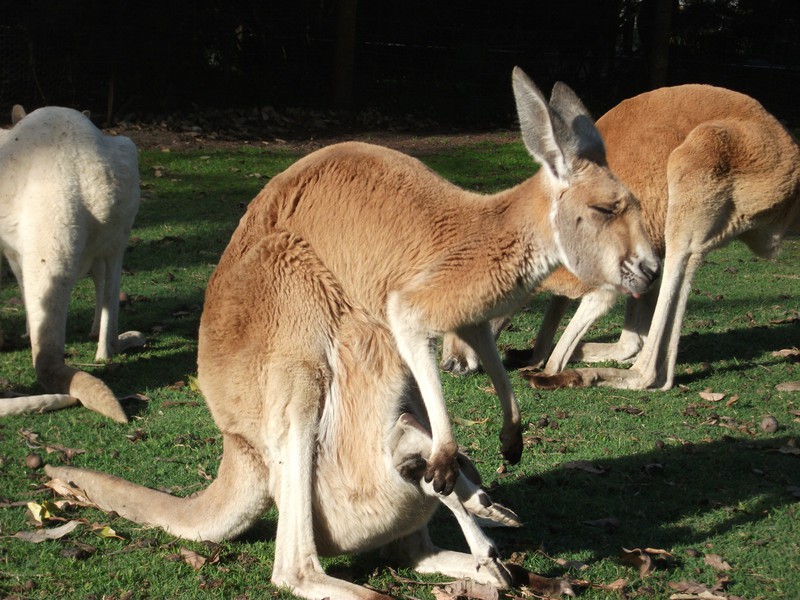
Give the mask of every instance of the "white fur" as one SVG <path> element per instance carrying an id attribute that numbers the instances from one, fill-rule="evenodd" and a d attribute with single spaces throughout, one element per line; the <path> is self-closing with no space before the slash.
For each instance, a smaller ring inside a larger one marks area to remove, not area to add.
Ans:
<path id="1" fill-rule="evenodd" d="M 84 376 L 71 383 L 73 372 L 63 365 L 66 320 L 70 294 L 76 279 L 90 274 L 95 282 L 96 308 L 91 333 L 99 338 L 95 360 L 106 360 L 126 346 L 143 344 L 143 336 L 137 332 L 128 332 L 119 338 L 117 326 L 121 272 L 123 255 L 140 200 L 137 150 L 129 138 L 104 136 L 82 113 L 67 108 L 48 107 L 34 111 L 0 136 L 0 249 L 7 259 L 23 293 L 33 358 L 38 380 L 47 391 L 71 394 L 90 406 L 96 403 L 76 389 L 78 381 L 88 381 Z M 118 420 L 126 418 L 112 398 L 104 398 L 97 409 Z M 102 394 L 110 395 L 106 387 Z"/>

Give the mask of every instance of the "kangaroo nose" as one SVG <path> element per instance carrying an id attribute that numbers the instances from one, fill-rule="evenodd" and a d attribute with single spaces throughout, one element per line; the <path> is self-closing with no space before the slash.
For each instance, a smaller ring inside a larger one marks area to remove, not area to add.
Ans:
<path id="1" fill-rule="evenodd" d="M 646 261 L 642 261 L 640 265 L 640 269 L 643 275 L 652 283 L 659 277 L 660 273 L 660 261 L 650 263 Z"/>

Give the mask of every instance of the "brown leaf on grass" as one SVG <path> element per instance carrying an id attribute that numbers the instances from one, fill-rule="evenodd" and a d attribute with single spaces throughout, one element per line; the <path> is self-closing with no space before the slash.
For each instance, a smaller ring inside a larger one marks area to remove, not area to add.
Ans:
<path id="1" fill-rule="evenodd" d="M 18 432 L 26 441 L 26 445 L 32 449 L 43 449 L 47 453 L 63 453 L 66 458 L 70 459 L 77 455 L 85 453 L 85 450 L 75 448 L 71 448 L 58 444 L 51 444 L 40 441 L 40 435 L 27 429 L 22 429 Z"/>
<path id="2" fill-rule="evenodd" d="M 464 598 L 478 600 L 499 600 L 499 592 L 494 586 L 477 582 L 471 579 L 461 579 L 445 585 L 441 588 L 449 598 Z"/>
<path id="3" fill-rule="evenodd" d="M 471 426 L 488 423 L 488 417 L 484 419 L 480 420 L 471 420 L 455 416 L 454 415 L 451 419 L 455 424 L 462 426 Z"/>
<path id="4" fill-rule="evenodd" d="M 697 594 L 710 591 L 706 585 L 691 581 L 682 581 L 678 582 L 668 582 L 669 587 L 677 592 Z"/>
<path id="5" fill-rule="evenodd" d="M 623 548 L 620 554 L 620 561 L 622 564 L 636 568 L 639 572 L 639 576 L 643 578 L 649 576 L 655 568 L 652 558 L 645 552 L 638 548 L 631 550 Z"/>
<path id="6" fill-rule="evenodd" d="M 134 443 L 146 438 L 148 434 L 144 430 L 140 429 L 136 429 L 133 433 L 125 436 L 128 440 Z"/>
<path id="7" fill-rule="evenodd" d="M 623 548 L 620 554 L 620 559 L 621 563 L 639 569 L 639 575 L 644 578 L 651 574 L 656 567 L 666 567 L 670 565 L 674 562 L 674 556 L 666 550 L 648 547 L 644 549 L 635 548 L 631 550 Z"/>
<path id="8" fill-rule="evenodd" d="M 678 593 L 670 595 L 670 600 L 742 600 L 737 596 L 733 596 L 726 594 L 722 591 L 729 582 L 727 576 L 722 576 L 712 588 L 694 581 L 669 582 L 667 585 Z"/>
<path id="9" fill-rule="evenodd" d="M 787 324 L 794 323 L 800 321 L 800 313 L 795 312 L 796 314 L 791 316 L 780 319 L 770 319 L 769 322 L 771 324 Z"/>
<path id="10" fill-rule="evenodd" d="M 569 561 L 562 558 L 558 558 L 554 559 L 556 563 L 566 569 L 576 569 L 580 571 L 588 570 L 589 566 L 587 563 L 580 561 Z"/>
<path id="11" fill-rule="evenodd" d="M 56 540 L 61 538 L 68 534 L 82 524 L 82 521 L 74 520 L 68 522 L 61 526 L 49 529 L 40 529 L 30 532 L 25 531 L 17 533 L 11 536 L 32 543 L 39 543 L 48 540 Z"/>
<path id="12" fill-rule="evenodd" d="M 569 469 L 579 470 L 593 474 L 600 475 L 604 475 L 608 473 L 608 469 L 597 465 L 587 460 L 579 460 L 577 461 L 569 461 L 561 464 L 562 468 Z"/>
<path id="13" fill-rule="evenodd" d="M 800 391 L 800 381 L 793 381 L 789 382 L 784 382 L 775 386 L 776 391 L 782 391 L 787 392 Z"/>
<path id="14" fill-rule="evenodd" d="M 72 483 L 55 478 L 48 481 L 44 485 L 53 490 L 57 495 L 69 498 L 72 504 L 87 507 L 98 507 L 89 498 L 85 491 Z"/>
<path id="15" fill-rule="evenodd" d="M 726 394 L 717 392 L 712 392 L 709 388 L 699 393 L 699 396 L 703 399 L 710 402 L 716 402 L 720 401 L 725 398 Z"/>
<path id="16" fill-rule="evenodd" d="M 721 556 L 714 554 L 706 554 L 704 558 L 705 563 L 713 568 L 718 571 L 727 571 L 733 569 L 727 561 L 723 560 Z"/>
<path id="17" fill-rule="evenodd" d="M 120 401 L 125 401 L 132 400 L 144 402 L 149 402 L 150 398 L 144 394 L 138 393 L 133 393 L 119 398 Z"/>
<path id="18" fill-rule="evenodd" d="M 514 563 L 506 562 L 505 566 L 511 575 L 513 587 L 521 588 L 528 591 L 537 597 L 550 598 L 565 595 L 575 598 L 575 593 L 569 580 L 562 578 L 549 578 L 538 575 L 529 571 L 520 565 Z"/>
<path id="19" fill-rule="evenodd" d="M 560 578 L 548 578 L 537 575 L 533 573 L 530 573 L 527 587 L 534 593 L 540 596 L 547 597 L 558 597 L 564 595 L 571 597 L 575 597 L 576 595 L 570 583 L 566 579 Z"/>
<path id="20" fill-rule="evenodd" d="M 621 578 L 607 584 L 603 584 L 594 582 L 587 580 L 572 580 L 572 583 L 577 586 L 612 592 L 622 592 L 628 585 L 627 579 Z"/>
<path id="21" fill-rule="evenodd" d="M 730 600 L 729 596 L 721 596 L 709 591 L 705 591 L 698 594 L 681 592 L 670 595 L 668 600 Z"/>
<path id="22" fill-rule="evenodd" d="M 772 352 L 771 355 L 775 357 L 783 358 L 787 358 L 791 362 L 800 362 L 800 349 L 794 347 L 790 349 L 784 349 Z"/>
<path id="23" fill-rule="evenodd" d="M 207 559 L 201 555 L 185 547 L 181 547 L 180 554 L 184 561 L 191 566 L 196 570 L 200 570 L 207 561 Z"/>
<path id="24" fill-rule="evenodd" d="M 161 408 L 169 408 L 179 406 L 183 406 L 194 407 L 199 405 L 199 402 L 195 401 L 164 401 L 161 406 Z"/>
<path id="25" fill-rule="evenodd" d="M 640 416 L 644 414 L 644 410 L 640 408 L 631 405 L 617 406 L 611 405 L 610 409 L 615 412 L 624 412 L 636 416 Z"/>

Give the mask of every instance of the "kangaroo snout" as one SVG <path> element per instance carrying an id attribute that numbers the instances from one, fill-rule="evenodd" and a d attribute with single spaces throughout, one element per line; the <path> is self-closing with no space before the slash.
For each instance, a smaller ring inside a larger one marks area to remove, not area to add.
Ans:
<path id="1" fill-rule="evenodd" d="M 639 270 L 648 282 L 648 287 L 654 283 L 659 277 L 661 273 L 661 262 L 658 258 L 653 257 L 648 259 L 649 258 L 642 259 L 639 264 Z"/>

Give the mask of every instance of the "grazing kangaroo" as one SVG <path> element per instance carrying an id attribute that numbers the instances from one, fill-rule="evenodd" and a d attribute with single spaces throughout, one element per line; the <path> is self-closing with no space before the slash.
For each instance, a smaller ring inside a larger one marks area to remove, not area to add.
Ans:
<path id="1" fill-rule="evenodd" d="M 468 193 L 448 183 L 415 159 L 391 150 L 359 143 L 345 143 L 318 150 L 273 178 L 250 204 L 209 283 L 199 333 L 198 382 L 223 437 L 223 456 L 216 481 L 197 496 L 181 500 L 111 476 L 81 469 L 47 467 L 48 474 L 74 483 L 102 508 L 192 539 L 223 539 L 244 531 L 275 501 L 279 512 L 273 581 L 304 597 L 371 598 L 374 592 L 325 576 L 316 557 L 320 554 L 354 552 L 380 547 L 419 570 L 474 577 L 507 586 L 509 578 L 469 514 L 493 508 L 478 490 L 465 460 L 459 460 L 439 383 L 432 340 L 451 329 L 476 343 L 505 403 L 507 452 L 520 455 L 519 413 L 486 323 L 520 303 L 549 271 L 565 260 L 586 279 L 643 293 L 660 267 L 641 226 L 637 201 L 606 167 L 602 142 L 580 101 L 568 87 L 557 83 L 550 105 L 522 71 L 515 69 L 512 80 L 525 142 L 532 154 L 545 165 L 536 176 L 510 190 L 491 196 Z M 427 536 L 426 523 L 439 502 L 454 511 L 469 542 L 473 557 L 435 549 Z M 417 421 L 430 425 L 430 435 L 414 425 Z"/>
<path id="2" fill-rule="evenodd" d="M 84 114 L 68 108 L 54 107 L 41 108 L 26 116 L 22 107 L 15 106 L 12 116 L 14 127 L 0 132 L 0 250 L 6 257 L 22 291 L 34 363 L 38 381 L 50 395 L 0 399 L 0 415 L 52 408 L 78 400 L 89 408 L 120 422 L 128 420 L 111 390 L 99 380 L 64 364 L 65 331 L 70 293 L 76 280 L 89 272 L 95 282 L 96 305 L 91 334 L 98 337 L 96 360 L 103 360 L 128 347 L 145 343 L 141 332 L 118 333 L 119 295 L 123 254 L 140 201 L 138 159 L 135 146 L 128 138 L 103 135 Z"/>
<path id="3" fill-rule="evenodd" d="M 631 297 L 627 302 L 622 335 L 617 343 L 578 343 L 593 322 L 608 311 L 618 297 L 612 290 L 593 287 L 558 268 L 539 288 L 557 294 L 550 301 L 529 362 L 533 367 L 546 364 L 542 374 L 527 373 L 534 387 L 600 385 L 635 389 L 654 388 L 668 389 L 672 386 L 680 330 L 693 275 L 707 253 L 738 237 L 758 255 L 770 257 L 776 253 L 787 230 L 800 227 L 800 150 L 796 141 L 759 103 L 746 95 L 706 85 L 686 85 L 652 91 L 622 102 L 598 120 L 597 126 L 605 141 L 609 166 L 639 199 L 647 233 L 658 252 L 665 257 L 662 283 L 639 298 Z M 443 352 L 443 368 L 464 372 L 477 368 L 477 358 L 463 342 L 449 335 Z M 590 362 L 610 360 L 635 361 L 631 369 L 587 368 L 562 372 L 570 359 Z M 581 304 L 551 354 L 552 344 L 559 321 L 572 298 L 582 297 Z M 499 332 L 503 321 L 493 323 L 493 330 Z"/>

